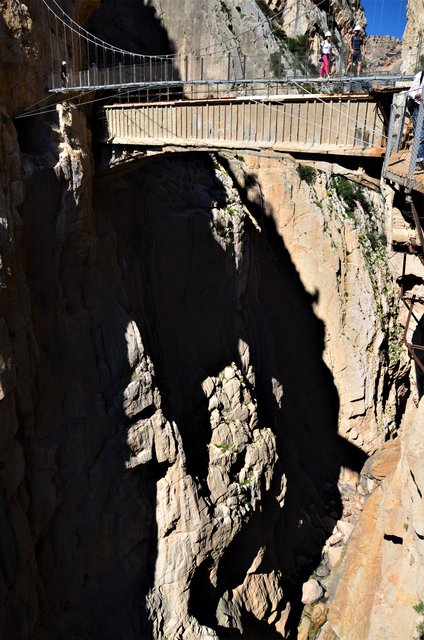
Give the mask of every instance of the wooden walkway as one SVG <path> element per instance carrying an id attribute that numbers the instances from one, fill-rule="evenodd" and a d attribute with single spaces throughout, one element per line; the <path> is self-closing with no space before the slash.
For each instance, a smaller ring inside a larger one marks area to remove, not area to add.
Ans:
<path id="1" fill-rule="evenodd" d="M 124 145 L 151 148 L 170 146 L 182 149 L 196 147 L 209 149 L 259 149 L 310 154 L 341 155 L 354 155 L 383 157 L 386 145 L 384 120 L 374 97 L 362 95 L 297 95 L 273 97 L 264 97 L 193 101 L 183 100 L 152 104 L 117 104 L 104 107 L 106 131 L 102 141 L 112 145 Z"/>
<path id="2" fill-rule="evenodd" d="M 410 181 L 408 178 L 408 172 L 410 164 L 410 160 L 411 152 L 408 150 L 402 150 L 395 153 L 390 156 L 387 167 L 385 171 L 385 178 L 399 184 L 410 187 L 409 189 L 420 192 L 424 194 L 424 170 L 416 170 Z"/>

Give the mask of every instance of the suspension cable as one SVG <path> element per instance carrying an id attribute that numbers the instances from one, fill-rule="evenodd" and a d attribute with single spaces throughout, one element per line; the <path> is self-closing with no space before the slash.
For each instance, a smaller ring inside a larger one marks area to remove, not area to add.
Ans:
<path id="1" fill-rule="evenodd" d="M 312 96 L 322 103 L 327 104 L 325 101 L 316 94 L 313 93 L 306 88 L 300 83 L 293 81 L 295 85 L 301 88 L 305 92 Z M 367 129 L 364 123 L 359 123 L 356 119 L 351 116 L 345 116 L 346 118 L 351 120 Z M 339 114 L 345 115 L 342 111 L 338 109 L 335 106 L 331 105 L 331 109 L 336 113 L 341 113 Z M 378 131 L 375 129 L 368 129 L 372 133 L 374 134 Z M 387 139 L 387 137 L 381 132 L 382 137 Z"/>

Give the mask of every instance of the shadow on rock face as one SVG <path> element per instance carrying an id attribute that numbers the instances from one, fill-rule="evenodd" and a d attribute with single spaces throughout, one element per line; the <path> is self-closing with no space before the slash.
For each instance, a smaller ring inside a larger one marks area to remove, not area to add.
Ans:
<path id="1" fill-rule="evenodd" d="M 423 350 L 424 342 L 424 315 L 421 315 L 417 323 L 417 326 L 412 337 L 412 344 L 422 348 L 413 348 L 416 360 L 415 361 L 415 367 L 417 383 L 418 392 L 420 399 L 424 393 L 424 348 Z"/>
<path id="2" fill-rule="evenodd" d="M 240 338 L 249 345 L 251 363 L 255 371 L 255 395 L 259 424 L 270 426 L 276 437 L 279 462 L 275 465 L 273 483 L 262 501 L 224 551 L 217 567 L 211 562 L 212 549 L 194 572 L 188 611 L 203 625 L 218 629 L 222 637 L 239 637 L 240 629 L 225 629 L 217 622 L 216 611 L 229 603 L 234 589 L 242 584 L 260 550 L 267 549 L 254 571 L 258 573 L 280 572 L 284 595 L 281 601 L 281 609 L 289 600 L 293 609 L 287 626 L 293 633 L 299 619 L 301 586 L 320 562 L 322 548 L 343 510 L 337 485 L 341 466 L 359 471 L 366 458 L 366 454 L 337 435 L 339 399 L 332 375 L 323 361 L 325 327 L 313 311 L 314 299 L 305 290 L 269 212 L 266 216 L 246 201 L 252 215 L 260 220 L 263 231 L 260 236 L 252 228 L 245 240 L 249 257 L 245 270 L 244 286 L 240 286 L 241 274 L 234 266 L 234 254 L 218 245 L 211 232 L 211 219 L 208 211 L 214 198 L 213 166 L 200 154 L 183 159 L 165 161 L 156 176 L 155 186 L 146 173 L 143 178 L 143 206 L 149 213 L 146 219 L 151 250 L 148 262 L 150 305 L 155 346 L 149 347 L 163 394 L 165 415 L 179 425 L 183 442 L 188 473 L 197 481 L 200 492 L 208 496 L 207 477 L 211 431 L 210 416 L 202 383 L 208 377 L 217 375 L 229 362 L 239 363 L 238 345 Z M 269 638 L 273 627 L 255 618 L 239 603 L 240 627 L 245 638 Z M 276 499 L 284 475 L 288 484 L 281 510 Z M 282 386 L 283 397 L 280 405 L 274 394 L 275 380 Z"/>
<path id="3" fill-rule="evenodd" d="M 231 184 L 217 178 L 217 168 L 208 154 L 189 154 L 155 163 L 106 185 L 102 183 L 96 196 L 95 245 L 88 244 L 92 220 L 69 216 L 61 228 L 69 231 L 58 245 L 51 234 L 47 248 L 41 220 L 62 223 L 65 203 L 56 191 L 53 208 L 46 213 L 40 199 L 32 202 L 31 216 L 24 211 L 27 272 L 31 283 L 33 321 L 41 354 L 37 382 L 40 399 L 36 459 L 49 458 L 48 467 L 60 490 L 46 481 L 42 464 L 33 479 L 32 516 L 38 539 L 36 554 L 42 586 L 37 640 L 57 640 L 66 629 L 67 637 L 114 640 L 120 633 L 131 639 L 154 636 L 152 611 L 146 610 L 146 599 L 154 586 L 162 588 L 158 572 L 159 552 L 158 508 L 166 511 L 170 505 L 158 504 L 157 489 L 172 462 L 159 462 L 145 426 L 161 413 L 160 433 L 173 423 L 181 439 L 180 461 L 200 497 L 196 504 L 203 506 L 198 552 L 185 549 L 186 577 L 182 580 L 181 599 L 186 587 L 188 615 L 223 638 L 272 639 L 276 628 L 268 619 L 266 597 L 260 611 L 252 612 L 248 593 L 259 584 L 273 589 L 273 621 L 289 601 L 293 611 L 285 629 L 295 630 L 300 613 L 300 586 L 319 563 L 322 547 L 342 509 L 337 484 L 341 465 L 359 470 L 366 456 L 337 435 L 339 401 L 332 376 L 322 360 L 325 328 L 313 313 L 313 298 L 306 293 L 272 219 L 245 199 L 245 205 L 262 226 L 261 235 L 248 220 L 233 225 Z M 255 407 L 255 428 L 272 431 L 276 454 L 258 481 L 261 500 L 248 502 L 250 477 L 240 480 L 240 472 L 257 445 L 253 440 L 240 458 L 234 455 L 228 473 L 238 487 L 240 517 L 224 539 L 217 535 L 216 503 L 210 478 L 212 418 L 203 382 L 219 377 L 229 364 L 243 372 L 250 367 L 245 393 Z M 170 615 L 166 599 L 158 604 L 157 615 Z M 132 413 L 129 391 L 141 392 Z M 231 222 L 228 228 L 219 224 L 215 210 Z M 241 357 L 240 342 L 248 346 L 248 363 Z"/>

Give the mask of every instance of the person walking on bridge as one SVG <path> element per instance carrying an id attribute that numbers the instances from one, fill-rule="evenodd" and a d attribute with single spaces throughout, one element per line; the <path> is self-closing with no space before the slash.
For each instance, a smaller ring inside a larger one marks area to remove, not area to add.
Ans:
<path id="1" fill-rule="evenodd" d="M 325 73 L 325 77 L 329 77 L 330 73 L 330 57 L 332 54 L 333 46 L 331 40 L 331 31 L 326 31 L 324 39 L 321 44 L 321 57 L 322 63 L 321 68 L 319 74 L 322 78 Z"/>
<path id="2" fill-rule="evenodd" d="M 66 88 L 67 84 L 67 67 L 66 62 L 64 59 L 61 64 L 61 69 L 60 73 L 61 85 L 62 88 Z"/>
<path id="3" fill-rule="evenodd" d="M 351 36 L 350 51 L 348 63 L 346 70 L 347 75 L 349 71 L 355 64 L 356 66 L 356 75 L 359 76 L 361 68 L 362 62 L 365 56 L 365 46 L 364 39 L 361 34 L 362 30 L 361 26 L 358 23 L 354 28 L 352 38 Z"/>

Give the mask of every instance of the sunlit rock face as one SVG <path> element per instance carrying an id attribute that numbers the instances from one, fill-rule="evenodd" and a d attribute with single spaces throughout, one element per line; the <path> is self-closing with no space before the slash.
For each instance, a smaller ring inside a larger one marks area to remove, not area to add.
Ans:
<path id="1" fill-rule="evenodd" d="M 422 400 L 418 408 L 411 404 L 406 413 L 402 428 L 402 439 L 389 444 L 367 464 L 364 470 L 362 485 L 368 495 L 360 521 L 349 542 L 347 552 L 336 573 L 337 578 L 330 589 L 334 595 L 330 598 L 329 623 L 339 639 L 348 637 L 354 640 L 370 640 L 376 636 L 384 638 L 415 638 L 422 620 L 422 610 L 419 606 L 424 589 L 423 576 L 424 551 L 423 536 L 423 447 L 422 426 L 424 406 Z M 361 607 L 354 606 L 360 600 Z"/>
<path id="2" fill-rule="evenodd" d="M 402 65 L 401 69 L 403 73 L 412 74 L 422 69 L 423 65 L 424 45 L 422 35 L 424 24 L 423 4 L 421 0 L 408 0 L 407 7 L 407 22 L 404 34 L 402 40 Z"/>
<path id="3" fill-rule="evenodd" d="M 290 36 L 297 35 L 303 32 L 310 32 L 320 27 L 323 34 L 328 28 L 336 28 L 339 35 L 346 36 L 351 30 L 354 24 L 358 23 L 365 28 L 366 22 L 363 8 L 360 2 L 348 0 L 337 0 L 330 2 L 321 2 L 310 0 L 306 2 L 285 0 L 265 0 L 265 4 L 274 12 L 282 15 L 283 28 Z"/>
<path id="4" fill-rule="evenodd" d="M 366 72 L 372 74 L 390 73 L 399 74 L 402 62 L 401 51 L 401 40 L 390 36 L 369 36 L 366 40 L 367 55 L 366 56 Z"/>

